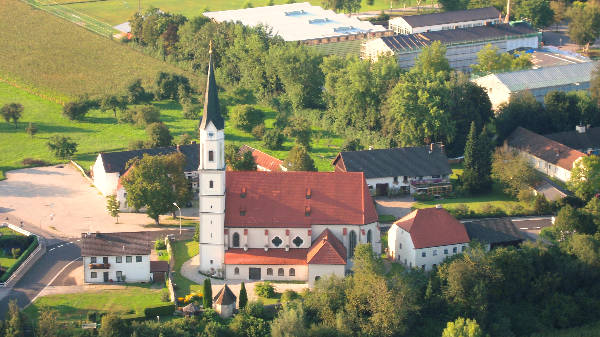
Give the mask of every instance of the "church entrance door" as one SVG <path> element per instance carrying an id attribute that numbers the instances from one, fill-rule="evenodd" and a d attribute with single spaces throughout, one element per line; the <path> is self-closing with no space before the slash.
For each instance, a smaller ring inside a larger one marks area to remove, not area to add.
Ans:
<path id="1" fill-rule="evenodd" d="M 249 279 L 254 280 L 261 280 L 261 269 L 259 268 L 249 268 Z"/>

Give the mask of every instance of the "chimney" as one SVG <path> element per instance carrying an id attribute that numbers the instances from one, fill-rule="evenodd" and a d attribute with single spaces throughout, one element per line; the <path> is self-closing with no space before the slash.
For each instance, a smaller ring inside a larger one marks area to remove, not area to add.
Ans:
<path id="1" fill-rule="evenodd" d="M 586 126 L 580 124 L 575 127 L 577 133 L 585 133 L 586 131 Z"/>

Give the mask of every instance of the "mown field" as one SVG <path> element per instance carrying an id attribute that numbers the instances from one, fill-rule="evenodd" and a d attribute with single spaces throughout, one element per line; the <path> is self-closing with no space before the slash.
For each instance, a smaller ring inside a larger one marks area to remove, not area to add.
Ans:
<path id="1" fill-rule="evenodd" d="M 179 13 L 189 17 L 199 16 L 206 11 L 217 11 L 244 8 L 248 2 L 254 7 L 266 6 L 270 0 L 179 0 L 175 1 L 171 0 L 145 0 L 140 3 L 143 11 L 151 6 L 156 7 L 168 12 Z M 138 2 L 133 0 L 81 1 L 75 1 L 59 0 L 58 3 L 70 3 L 65 5 L 77 11 L 113 25 L 121 24 L 129 19 L 138 9 Z M 390 0 L 374 0 L 373 5 L 367 5 L 366 0 L 362 0 L 362 4 L 361 11 L 381 10 L 390 8 Z M 392 0 L 392 4 L 394 8 L 399 8 L 413 6 L 416 4 L 416 0 Z M 321 0 L 310 0 L 309 2 L 314 5 L 321 5 Z M 286 0 L 274 0 L 274 4 L 283 4 L 289 2 Z M 55 1 L 49 0 L 38 0 L 43 3 L 55 3 Z M 421 5 L 433 3 L 430 1 L 424 1 Z M 296 2 L 303 2 L 300 0 Z"/>
<path id="2" fill-rule="evenodd" d="M 18 84 L 33 92 L 61 101 L 73 96 L 87 93 L 91 95 L 96 94 L 121 92 L 132 79 L 141 78 L 145 84 L 152 83 L 158 71 L 182 73 L 179 69 L 137 51 L 116 41 L 112 41 L 40 10 L 32 9 L 29 5 L 17 0 L 0 0 L 0 43 L 1 47 L 0 58 L 0 79 Z M 196 83 L 194 77 L 191 82 Z"/>
<path id="3" fill-rule="evenodd" d="M 88 312 L 106 313 L 111 312 L 121 315 L 144 315 L 144 309 L 148 307 L 161 305 L 166 303 L 161 301 L 161 293 L 164 289 L 153 287 L 147 284 L 133 284 L 126 285 L 124 289 L 106 289 L 79 293 L 50 295 L 39 298 L 24 310 L 24 313 L 31 319 L 35 321 L 39 316 L 39 312 L 42 307 L 46 307 L 57 311 L 58 314 L 56 318 L 59 322 L 72 321 L 86 321 Z"/>

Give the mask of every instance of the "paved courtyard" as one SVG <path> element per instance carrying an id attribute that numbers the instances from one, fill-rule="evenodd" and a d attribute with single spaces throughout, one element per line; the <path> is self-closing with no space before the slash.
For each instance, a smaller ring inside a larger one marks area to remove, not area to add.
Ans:
<path id="1" fill-rule="evenodd" d="M 415 201 L 411 196 L 404 196 L 400 197 L 395 197 L 391 198 L 385 197 L 375 197 L 376 208 L 378 215 L 392 215 L 398 218 L 400 218 L 411 212 L 411 208 Z"/>
<path id="2" fill-rule="evenodd" d="M 100 193 L 80 172 L 70 165 L 56 165 L 58 166 L 30 168 L 6 172 L 7 179 L 0 182 L 0 217 L 13 216 L 40 227 L 43 230 L 60 237 L 80 237 L 82 232 L 92 231 L 111 232 L 149 230 L 161 230 L 165 228 L 144 227 L 154 222 L 147 215 L 139 213 L 121 213 L 119 217 L 119 224 L 115 224 L 115 220 L 106 212 L 106 200 Z M 182 209 L 184 216 L 194 210 Z"/>

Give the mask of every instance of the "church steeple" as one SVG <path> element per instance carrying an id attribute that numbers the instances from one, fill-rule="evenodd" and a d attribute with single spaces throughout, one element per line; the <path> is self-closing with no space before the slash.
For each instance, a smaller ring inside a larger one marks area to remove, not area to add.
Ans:
<path id="1" fill-rule="evenodd" d="M 200 126 L 200 129 L 205 129 L 211 121 L 217 130 L 224 130 L 224 121 L 221 115 L 217 90 L 218 90 L 214 75 L 214 67 L 212 59 L 212 40 L 209 47 L 209 64 L 205 97 L 203 116 Z"/>

